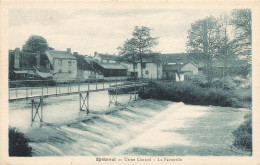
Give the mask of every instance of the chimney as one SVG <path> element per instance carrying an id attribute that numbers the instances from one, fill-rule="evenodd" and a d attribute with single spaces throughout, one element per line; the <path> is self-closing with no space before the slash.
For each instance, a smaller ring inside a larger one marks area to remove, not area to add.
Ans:
<path id="1" fill-rule="evenodd" d="M 73 55 L 78 55 L 78 52 L 73 52 Z"/>
<path id="2" fill-rule="evenodd" d="M 71 53 L 71 48 L 67 48 L 67 52 L 70 53 Z"/>
<path id="3" fill-rule="evenodd" d="M 41 61 L 40 57 L 40 53 L 37 53 L 36 56 L 36 67 L 39 68 L 40 68 L 40 59 Z"/>
<path id="4" fill-rule="evenodd" d="M 16 69 L 20 69 L 20 48 L 15 48 L 14 53 L 14 68 Z"/>
<path id="5" fill-rule="evenodd" d="M 94 56 L 98 55 L 97 54 L 96 50 L 94 53 Z"/>

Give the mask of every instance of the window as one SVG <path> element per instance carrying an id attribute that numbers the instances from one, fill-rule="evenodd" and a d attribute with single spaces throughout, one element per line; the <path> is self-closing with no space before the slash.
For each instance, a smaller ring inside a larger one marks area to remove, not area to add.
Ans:
<path id="1" fill-rule="evenodd" d="M 62 60 L 60 60 L 62 59 L 58 60 L 58 65 L 61 66 L 62 64 Z"/>
<path id="2" fill-rule="evenodd" d="M 146 67 L 146 63 L 142 63 L 142 68 L 145 69 Z"/>
<path id="3" fill-rule="evenodd" d="M 149 73 L 148 69 L 147 71 L 146 69 L 145 74 L 148 75 Z"/>
<path id="4" fill-rule="evenodd" d="M 137 64 L 135 63 L 134 65 L 133 63 L 134 69 L 137 69 Z"/>
<path id="5" fill-rule="evenodd" d="M 71 66 L 71 61 L 68 61 L 68 66 Z"/>
<path id="6" fill-rule="evenodd" d="M 60 68 L 59 73 L 62 73 L 62 70 Z"/>

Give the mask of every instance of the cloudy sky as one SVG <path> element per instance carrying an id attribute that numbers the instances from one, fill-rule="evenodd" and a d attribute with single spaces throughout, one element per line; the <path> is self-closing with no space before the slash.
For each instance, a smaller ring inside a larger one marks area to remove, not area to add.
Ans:
<path id="1" fill-rule="evenodd" d="M 123 43 L 127 38 L 131 38 L 131 34 L 135 26 L 147 26 L 153 29 L 151 33 L 153 37 L 159 37 L 159 44 L 153 49 L 162 53 L 178 53 L 186 51 L 185 44 L 187 40 L 187 31 L 193 22 L 211 15 L 217 17 L 225 12 L 230 12 L 227 10 L 212 10 L 190 9 L 140 8 L 126 8 L 110 10 L 106 8 L 82 8 L 80 9 L 14 9 L 9 11 L 9 49 L 14 49 L 16 46 L 21 48 L 30 35 L 39 35 L 45 37 L 50 47 L 51 47 L 57 50 L 66 50 L 66 48 L 71 48 L 73 52 L 78 52 L 85 55 L 93 55 L 94 51 L 105 53 L 117 54 L 118 52 L 117 47 L 123 44 Z"/>

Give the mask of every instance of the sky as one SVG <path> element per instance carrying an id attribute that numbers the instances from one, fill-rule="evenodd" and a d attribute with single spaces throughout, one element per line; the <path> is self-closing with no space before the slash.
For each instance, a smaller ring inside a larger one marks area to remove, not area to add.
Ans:
<path id="1" fill-rule="evenodd" d="M 227 13 L 231 10 L 182 9 L 160 8 L 143 8 L 139 7 L 133 8 L 126 8 L 115 9 L 111 10 L 106 8 L 53 9 L 13 9 L 9 11 L 9 49 L 13 49 L 17 47 L 22 48 L 22 46 L 31 35 L 40 35 L 46 39 L 50 47 L 52 47 L 56 50 L 66 50 L 67 48 L 71 48 L 72 52 L 77 52 L 84 55 L 93 55 L 95 51 L 102 53 L 117 54 L 118 52 L 117 48 L 122 45 L 127 38 L 131 38 L 134 26 L 146 26 L 152 29 L 151 34 L 152 37 L 158 37 L 158 45 L 152 50 L 163 53 L 179 53 L 186 52 L 187 32 L 195 21 L 211 15 L 218 17 L 223 13 Z"/>

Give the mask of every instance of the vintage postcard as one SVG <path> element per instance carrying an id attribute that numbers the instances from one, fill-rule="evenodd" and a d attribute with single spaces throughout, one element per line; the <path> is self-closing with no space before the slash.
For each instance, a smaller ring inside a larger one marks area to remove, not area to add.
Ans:
<path id="1" fill-rule="evenodd" d="M 1 57 L 1 155 L 1 164 L 251 164 L 260 165 L 259 140 L 259 126 L 260 115 L 258 110 L 259 70 L 260 1 L 147 1 L 80 1 L 48 2 L 1 1 Z"/>

